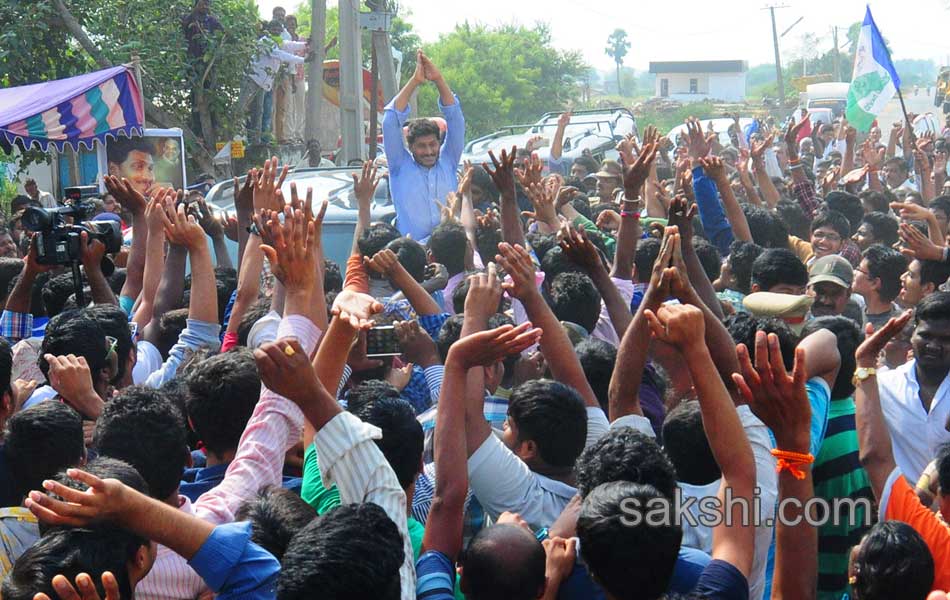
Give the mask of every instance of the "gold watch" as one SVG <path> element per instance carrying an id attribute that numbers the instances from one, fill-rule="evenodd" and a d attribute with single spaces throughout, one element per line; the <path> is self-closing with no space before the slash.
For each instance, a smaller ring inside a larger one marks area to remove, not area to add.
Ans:
<path id="1" fill-rule="evenodd" d="M 853 385 L 856 387 L 859 383 L 864 381 L 871 377 L 876 375 L 876 369 L 872 367 L 858 367 L 855 371 L 852 381 Z"/>

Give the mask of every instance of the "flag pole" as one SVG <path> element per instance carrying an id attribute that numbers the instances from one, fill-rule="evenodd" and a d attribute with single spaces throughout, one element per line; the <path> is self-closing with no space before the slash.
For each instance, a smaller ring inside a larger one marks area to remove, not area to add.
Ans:
<path id="1" fill-rule="evenodd" d="M 914 133 L 913 128 L 908 115 L 903 97 L 899 86 L 897 89 L 897 93 L 904 118 L 907 127 L 910 135 L 911 142 L 916 144 L 916 137 Z"/>

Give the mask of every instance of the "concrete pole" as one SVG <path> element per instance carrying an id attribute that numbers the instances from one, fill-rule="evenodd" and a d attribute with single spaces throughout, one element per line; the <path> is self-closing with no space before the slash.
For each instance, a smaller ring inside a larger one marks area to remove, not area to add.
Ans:
<path id="1" fill-rule="evenodd" d="M 364 138 L 362 101 L 363 93 L 361 43 L 361 31 L 359 23 L 359 0 L 340 0 L 339 5 L 340 57 L 340 95 L 342 150 L 343 164 L 348 164 L 351 160 L 365 160 L 363 142 Z"/>
<path id="2" fill-rule="evenodd" d="M 310 46 L 313 57 L 307 68 L 307 85 L 305 131 L 308 151 L 310 152 L 309 160 L 310 166 L 317 166 L 320 161 L 320 119 L 323 97 L 323 63 L 325 59 L 326 19 L 326 0 L 311 0 L 311 27 Z"/>
<path id="3" fill-rule="evenodd" d="M 784 106 L 785 100 L 785 92 L 782 71 L 777 31 L 775 17 L 775 6 L 768 7 L 770 12 L 773 35 L 774 53 L 778 88 L 779 98 L 779 106 Z"/>

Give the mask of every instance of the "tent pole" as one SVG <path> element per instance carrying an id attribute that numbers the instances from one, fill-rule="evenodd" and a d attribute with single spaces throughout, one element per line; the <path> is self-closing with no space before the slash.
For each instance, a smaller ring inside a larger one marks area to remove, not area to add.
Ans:
<path id="1" fill-rule="evenodd" d="M 133 73 L 138 87 L 139 97 L 143 112 L 143 119 L 142 126 L 145 127 L 145 103 L 144 90 L 142 77 L 141 61 L 138 52 L 133 52 L 131 55 L 131 61 L 133 68 Z"/>

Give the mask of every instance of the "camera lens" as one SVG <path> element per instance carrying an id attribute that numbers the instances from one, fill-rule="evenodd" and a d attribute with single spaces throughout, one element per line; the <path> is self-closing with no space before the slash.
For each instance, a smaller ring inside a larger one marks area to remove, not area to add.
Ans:
<path id="1" fill-rule="evenodd" d="M 48 213 L 43 209 L 38 207 L 29 207 L 26 208 L 21 220 L 23 227 L 31 231 L 43 231 L 49 229 L 52 224 L 52 219 Z"/>

